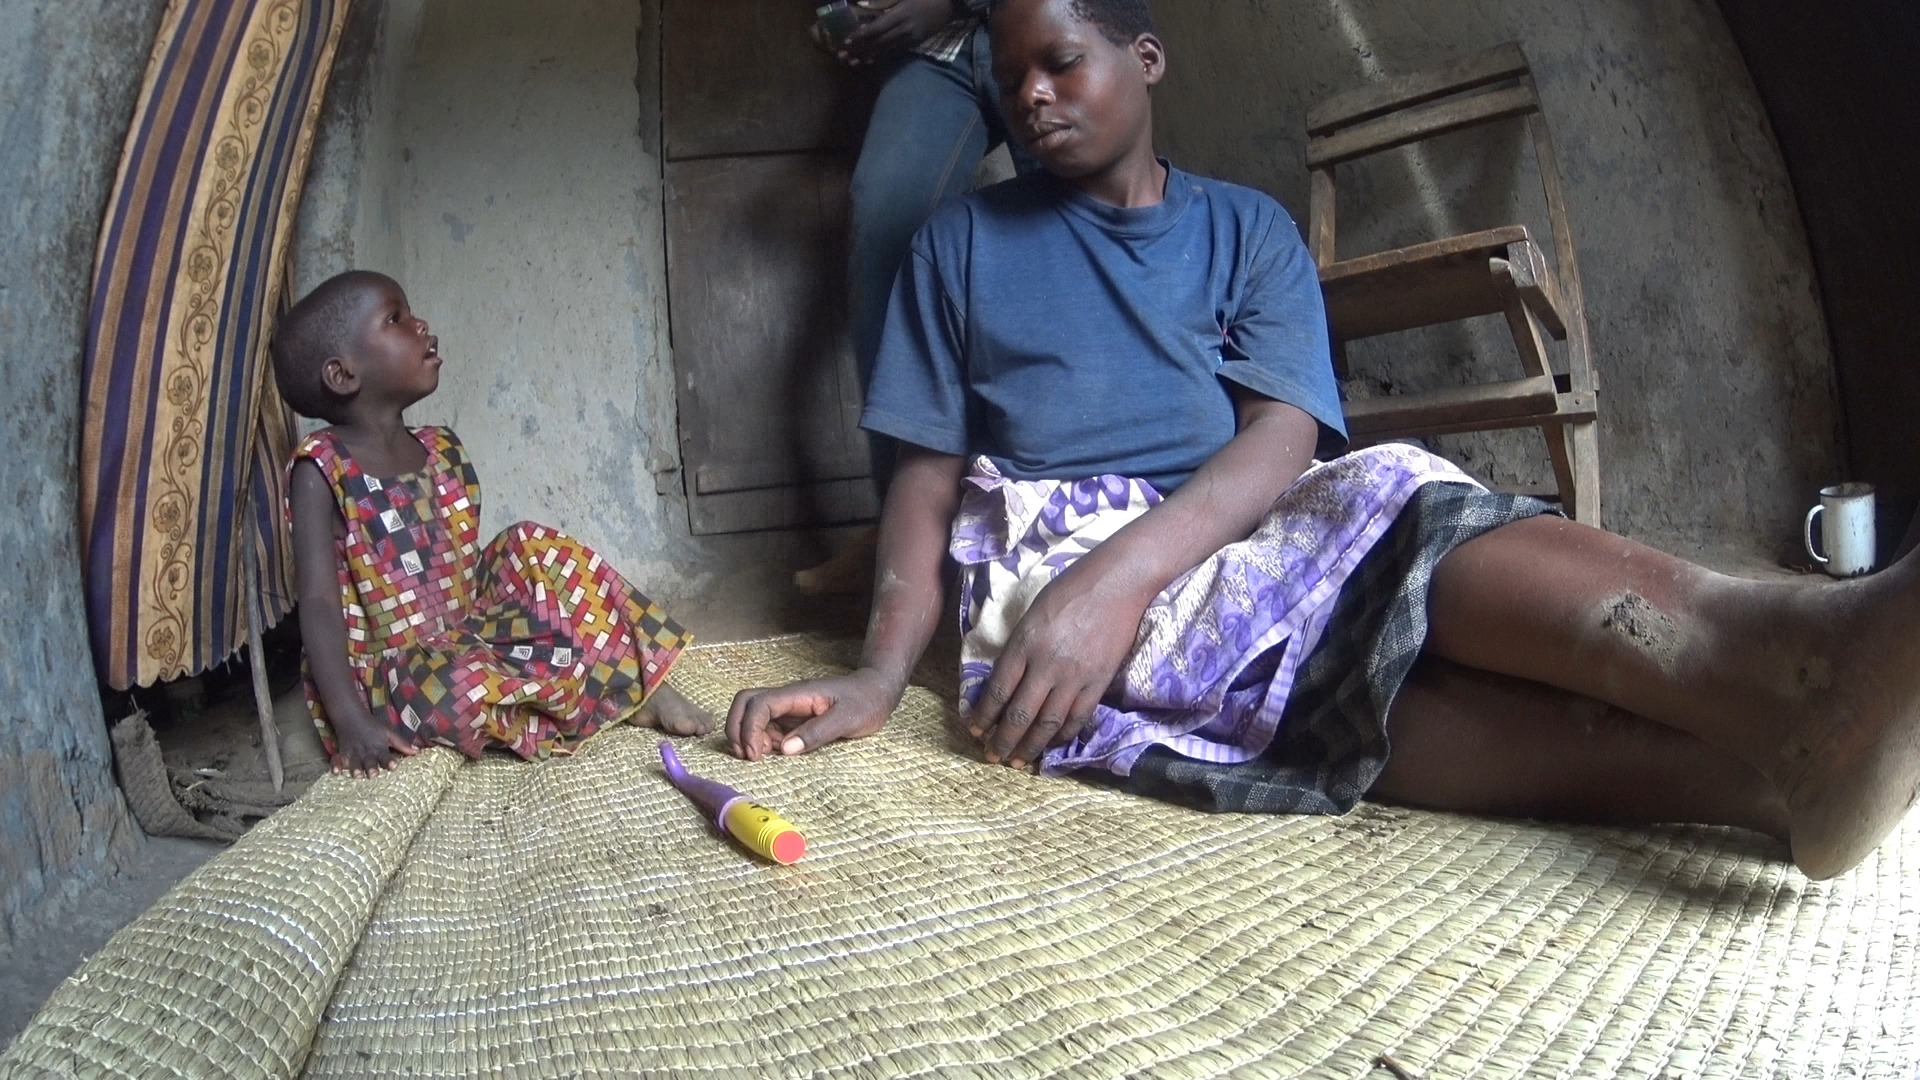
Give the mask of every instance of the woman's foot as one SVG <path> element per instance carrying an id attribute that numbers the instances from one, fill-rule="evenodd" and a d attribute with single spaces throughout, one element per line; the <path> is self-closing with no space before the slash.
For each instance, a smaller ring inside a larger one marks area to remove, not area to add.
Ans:
<path id="1" fill-rule="evenodd" d="M 714 727 L 714 717 L 687 699 L 669 684 L 660 684 L 630 721 L 637 726 L 657 728 L 668 734 L 682 736 L 705 734 Z"/>
<path id="2" fill-rule="evenodd" d="M 1769 772 L 1785 796 L 1790 820 L 1790 841 L 1795 862 L 1809 878 L 1826 879 L 1847 871 L 1873 851 L 1920 799 L 1920 556 L 1911 556 L 1878 575 L 1856 581 L 1813 586 L 1805 596 L 1819 648 L 1807 652 L 1794 676 L 1804 691 Z"/>

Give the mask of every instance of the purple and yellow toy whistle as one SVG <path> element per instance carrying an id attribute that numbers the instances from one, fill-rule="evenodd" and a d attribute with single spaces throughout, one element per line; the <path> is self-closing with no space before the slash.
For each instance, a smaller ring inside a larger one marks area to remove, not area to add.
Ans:
<path id="1" fill-rule="evenodd" d="M 660 750 L 664 767 L 671 783 L 713 818 L 717 826 L 755 853 L 784 865 L 796 862 L 805 854 L 805 837 L 790 823 L 768 808 L 752 802 L 731 787 L 693 775 L 687 771 L 669 743 L 662 740 Z"/>

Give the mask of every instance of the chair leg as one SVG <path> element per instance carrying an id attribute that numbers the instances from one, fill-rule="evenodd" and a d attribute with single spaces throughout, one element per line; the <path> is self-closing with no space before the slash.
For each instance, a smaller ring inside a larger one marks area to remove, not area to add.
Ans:
<path id="1" fill-rule="evenodd" d="M 1550 421 L 1540 426 L 1554 474 L 1558 496 L 1563 512 L 1576 520 L 1579 496 L 1574 468 L 1569 424 Z"/>
<path id="2" fill-rule="evenodd" d="M 1559 490 L 1562 509 L 1571 519 L 1600 528 L 1599 469 L 1595 423 L 1590 419 L 1575 421 L 1545 421 L 1541 426 Z M 1505 313 L 1524 371 L 1535 376 L 1551 374 L 1541 321 L 1524 302 L 1509 259 L 1492 259 L 1489 266 L 1498 287 L 1507 300 Z"/>
<path id="3" fill-rule="evenodd" d="M 1583 420 L 1542 426 L 1556 477 L 1563 511 L 1575 521 L 1597 528 L 1602 528 L 1599 461 L 1597 441 L 1597 426 L 1594 420 Z"/>
<path id="4" fill-rule="evenodd" d="M 1523 370 L 1531 377 L 1551 374 L 1541 322 L 1524 301 L 1521 290 L 1515 279 L 1512 264 L 1506 259 L 1492 258 L 1489 268 L 1496 287 L 1505 300 L 1504 314 L 1514 341 Z"/>

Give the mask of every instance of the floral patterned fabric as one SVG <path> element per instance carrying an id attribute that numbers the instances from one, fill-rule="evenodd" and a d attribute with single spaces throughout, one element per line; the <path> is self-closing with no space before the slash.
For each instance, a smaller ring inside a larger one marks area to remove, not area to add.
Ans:
<path id="1" fill-rule="evenodd" d="M 1313 465 L 1275 503 L 1251 537 L 1226 547 L 1167 587 L 1147 610 L 1131 653 L 1089 725 L 1073 742 L 1046 752 L 1040 766 L 1048 775 L 1097 767 L 1125 776 L 1146 749 L 1159 745 L 1190 759 L 1225 764 L 1251 761 L 1273 742 L 1299 665 L 1323 634 L 1343 584 L 1417 490 L 1434 481 L 1480 486 L 1451 464 L 1411 446 L 1388 443 Z M 961 712 L 974 708 L 997 657 L 1039 591 L 1078 558 L 1162 500 L 1143 480 L 1108 475 L 1076 481 L 1009 481 L 984 457 L 976 459 L 952 534 L 950 551 L 961 566 Z"/>
<path id="2" fill-rule="evenodd" d="M 293 461 L 313 460 L 331 483 L 346 527 L 337 544 L 341 599 L 347 625 L 348 654 L 374 715 L 424 743 L 448 745 L 477 758 L 487 746 L 501 746 L 527 758 L 545 756 L 637 711 L 665 677 L 691 636 L 586 546 L 554 530 L 525 521 L 511 526 L 482 548 L 477 544 L 481 497 L 478 479 L 457 436 L 444 427 L 415 429 L 429 457 L 422 471 L 385 479 L 364 474 L 331 431 L 316 432 L 297 447 Z M 308 677 L 308 705 L 330 755 L 335 747 L 324 704 Z"/>

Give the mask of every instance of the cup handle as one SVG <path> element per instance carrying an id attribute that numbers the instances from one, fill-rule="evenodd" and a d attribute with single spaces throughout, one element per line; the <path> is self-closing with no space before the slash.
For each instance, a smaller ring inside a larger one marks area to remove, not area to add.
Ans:
<path id="1" fill-rule="evenodd" d="M 1803 542 L 1808 555 L 1818 563 L 1823 565 L 1829 562 L 1828 558 L 1819 554 L 1814 548 L 1814 527 L 1816 519 L 1824 509 L 1824 504 L 1819 504 L 1810 508 L 1806 516 L 1803 535 Z"/>

